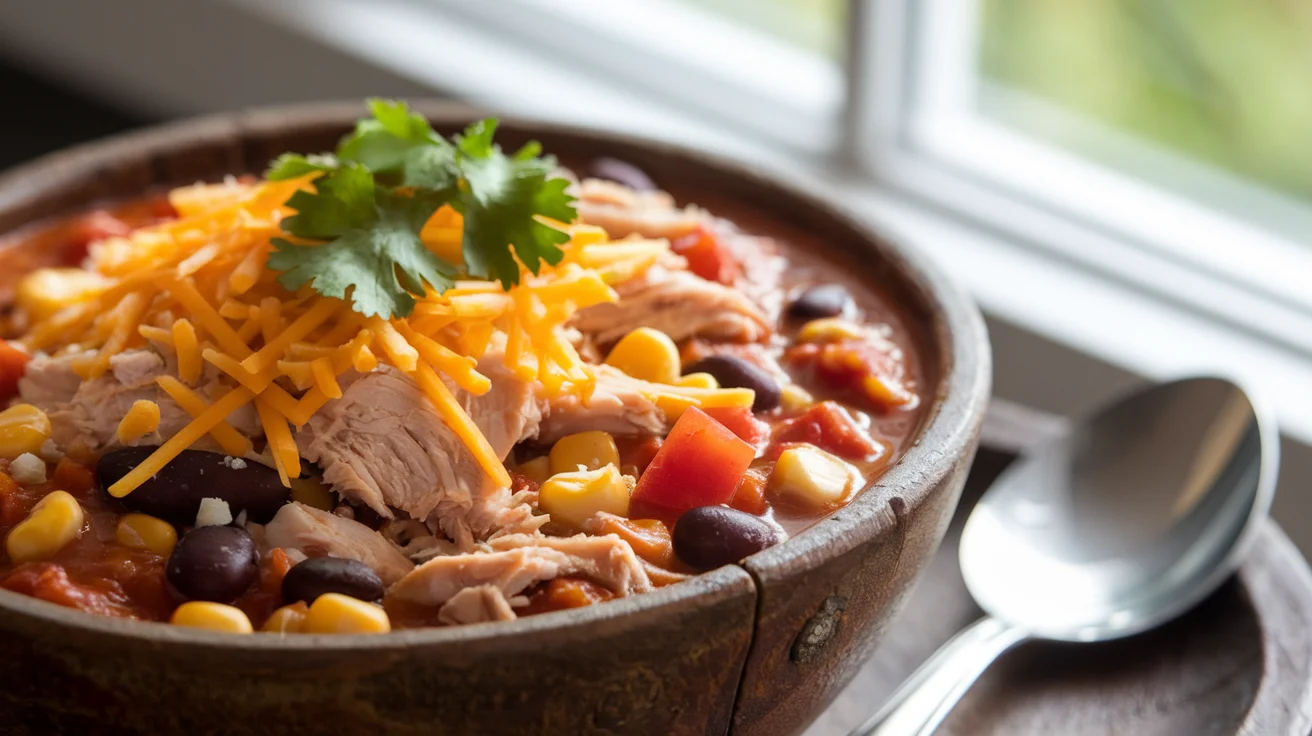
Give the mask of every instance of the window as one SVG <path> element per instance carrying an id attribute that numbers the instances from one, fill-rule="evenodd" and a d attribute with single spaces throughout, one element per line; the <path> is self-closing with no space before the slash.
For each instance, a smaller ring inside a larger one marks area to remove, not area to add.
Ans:
<path id="1" fill-rule="evenodd" d="M 866 158 L 874 175 L 1062 258 L 1266 338 L 1312 356 L 1312 237 L 1312 169 L 1298 164 L 1312 157 L 1296 141 L 1312 117 L 1312 86 L 1304 83 L 1312 56 L 1312 15 L 1299 4 L 1262 0 L 932 0 L 876 3 L 866 23 L 900 48 L 892 57 L 900 67 L 875 104 L 865 104 L 857 133 L 877 142 Z M 856 67 L 870 77 L 889 78 L 888 53 Z"/>
<path id="2" fill-rule="evenodd" d="M 1273 189 L 1286 196 L 1312 204 L 1312 147 L 1307 146 L 1306 131 L 1312 130 L 1312 5 L 1272 0 L 1185 1 L 1181 0 L 982 0 L 978 62 L 983 80 L 979 105 L 984 114 L 1054 142 L 1063 147 L 1147 177 L 1152 173 L 1118 148 L 1114 136 L 1127 134 Z M 1189 182 L 1178 178 L 1166 184 L 1186 187 Z"/>

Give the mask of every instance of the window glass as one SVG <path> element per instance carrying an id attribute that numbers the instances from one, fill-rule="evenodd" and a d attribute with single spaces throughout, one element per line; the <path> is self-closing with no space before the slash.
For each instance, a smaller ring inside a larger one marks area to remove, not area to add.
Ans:
<path id="1" fill-rule="evenodd" d="M 1127 156 L 1124 138 L 1146 143 L 1229 172 L 1301 200 L 1312 201 L 1312 3 L 1295 0 L 980 0 L 980 63 L 984 79 L 977 101 L 988 116 L 1120 168 L 1136 169 L 1152 156 Z"/>
<path id="2" fill-rule="evenodd" d="M 727 17 L 808 50 L 820 53 L 836 60 L 841 57 L 845 44 L 845 25 L 847 0 L 679 0 L 684 3 Z"/>

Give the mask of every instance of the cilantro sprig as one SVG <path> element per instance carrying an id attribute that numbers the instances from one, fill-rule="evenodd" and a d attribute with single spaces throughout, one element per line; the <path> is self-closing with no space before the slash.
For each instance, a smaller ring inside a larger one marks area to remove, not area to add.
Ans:
<path id="1" fill-rule="evenodd" d="M 332 154 L 284 154 L 273 162 L 265 177 L 280 181 L 317 172 L 314 192 L 300 190 L 286 202 L 297 214 L 282 221 L 282 229 L 300 242 L 276 238 L 267 267 L 281 272 L 279 282 L 293 291 L 308 283 L 318 294 L 350 300 L 355 310 L 367 316 L 407 317 L 426 290 L 445 291 L 460 276 L 497 280 L 507 289 L 520 281 L 520 262 L 535 274 L 543 263 L 558 264 L 568 234 L 542 223 L 542 217 L 569 223 L 576 215 L 566 179 L 548 178 L 556 163 L 533 141 L 509 156 L 492 140 L 498 123 L 493 117 L 476 122 L 448 141 L 434 131 L 424 116 L 412 112 L 404 102 L 369 99 L 370 118 L 361 119 Z M 425 222 L 445 203 L 463 215 L 462 268 L 431 253 L 418 236 Z"/>

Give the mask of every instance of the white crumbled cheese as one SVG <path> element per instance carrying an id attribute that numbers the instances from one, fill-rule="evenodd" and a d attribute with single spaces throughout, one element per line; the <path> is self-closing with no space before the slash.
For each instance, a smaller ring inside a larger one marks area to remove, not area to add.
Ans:
<path id="1" fill-rule="evenodd" d="M 46 439 L 39 450 L 39 456 L 44 460 L 48 462 L 57 462 L 63 458 L 64 454 L 58 447 L 52 439 Z"/>
<path id="2" fill-rule="evenodd" d="M 47 478 L 47 467 L 45 461 L 31 453 L 23 453 L 12 461 L 10 467 L 10 472 L 14 480 L 23 484 L 36 484 L 45 482 Z"/>
<path id="3" fill-rule="evenodd" d="M 232 523 L 233 517 L 228 503 L 218 498 L 203 498 L 199 504 L 195 527 L 214 526 L 224 526 Z"/>
<path id="4" fill-rule="evenodd" d="M 224 455 L 223 464 L 227 467 L 237 470 L 245 469 L 247 467 L 247 463 L 245 459 Z"/>
<path id="5" fill-rule="evenodd" d="M 236 516 L 234 521 L 237 526 L 245 527 L 247 523 L 247 510 L 243 509 Z"/>

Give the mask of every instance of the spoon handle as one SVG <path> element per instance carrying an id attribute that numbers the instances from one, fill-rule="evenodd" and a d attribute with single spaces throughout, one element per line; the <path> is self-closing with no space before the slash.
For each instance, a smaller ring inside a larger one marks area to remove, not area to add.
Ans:
<path id="1" fill-rule="evenodd" d="M 930 736 L 973 683 L 998 656 L 1029 637 L 1025 631 L 995 618 L 986 616 L 963 630 L 947 642 L 905 681 L 876 714 L 852 732 L 852 736 Z"/>

